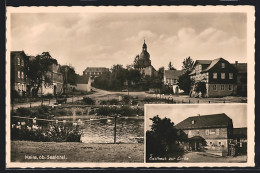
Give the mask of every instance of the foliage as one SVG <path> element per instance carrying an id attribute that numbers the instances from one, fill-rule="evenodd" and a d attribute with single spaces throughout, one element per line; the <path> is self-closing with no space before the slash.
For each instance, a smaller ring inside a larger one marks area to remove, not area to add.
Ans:
<path id="1" fill-rule="evenodd" d="M 189 94 L 191 87 L 193 83 L 193 82 L 190 77 L 188 73 L 186 73 L 184 74 L 180 76 L 179 75 L 178 84 L 179 88 L 184 91 L 185 94 Z"/>
<path id="2" fill-rule="evenodd" d="M 162 81 L 164 77 L 164 67 L 160 67 L 158 70 L 158 74 L 159 80 L 161 80 Z"/>
<path id="3" fill-rule="evenodd" d="M 21 98 L 21 97 L 18 92 L 19 91 L 13 90 L 11 92 L 11 99 L 17 98 Z"/>
<path id="4" fill-rule="evenodd" d="M 69 84 L 74 85 L 76 84 L 76 80 L 79 75 L 77 74 L 76 73 L 74 67 L 68 66 L 69 65 L 64 65 L 62 66 L 61 67 L 61 72 L 64 76 L 64 84 L 67 84 L 65 83 Z M 67 76 L 67 80 L 66 78 Z"/>
<path id="5" fill-rule="evenodd" d="M 19 127 L 17 126 L 12 127 L 11 132 L 11 139 L 14 140 L 28 140 L 33 141 L 52 142 L 80 142 L 80 139 L 82 134 L 80 130 L 78 125 L 75 127 L 71 127 L 59 125 L 52 125 L 50 126 L 46 129 L 39 128 L 39 126 L 36 126 L 37 129 L 32 129 L 34 128 L 27 126 L 23 125 Z"/>
<path id="6" fill-rule="evenodd" d="M 95 104 L 95 100 L 92 99 L 88 97 L 83 97 L 83 102 L 88 105 L 94 105 Z"/>
<path id="7" fill-rule="evenodd" d="M 182 69 L 189 73 L 191 72 L 193 67 L 194 61 L 189 57 L 188 57 L 184 59 L 183 62 Z"/>
<path id="8" fill-rule="evenodd" d="M 206 83 L 204 82 L 199 82 L 195 84 L 195 91 L 198 93 L 202 92 L 200 93 L 202 93 L 202 97 L 206 92 Z"/>
<path id="9" fill-rule="evenodd" d="M 174 126 L 174 124 L 170 119 L 166 118 L 161 119 L 158 115 L 151 118 L 149 119 L 151 119 L 153 123 L 151 126 L 151 130 L 147 131 L 146 134 L 146 156 L 148 163 L 150 157 L 155 157 L 166 158 L 167 162 L 170 158 L 177 158 L 183 155 L 184 151 L 182 147 L 181 148 L 179 142 L 186 141 L 187 136 L 186 136 L 182 133 L 178 133 L 178 131 Z"/>
<path id="10" fill-rule="evenodd" d="M 173 94 L 173 88 L 169 86 L 165 85 L 164 85 L 161 90 L 161 94 Z"/>
<path id="11" fill-rule="evenodd" d="M 27 67 L 29 68 L 25 68 L 25 73 L 28 77 L 30 80 L 31 87 L 33 88 L 33 96 L 37 96 L 39 88 L 44 84 L 44 86 L 49 86 L 53 85 L 50 74 L 47 72 L 50 70 L 50 66 L 53 64 L 57 65 L 58 64 L 56 59 L 52 58 L 49 52 L 44 52 L 40 55 L 37 55 L 36 57 L 29 61 L 28 62 Z"/>
<path id="12" fill-rule="evenodd" d="M 168 70 L 176 70 L 176 68 L 174 68 L 171 61 L 170 61 L 168 65 Z"/>
<path id="13" fill-rule="evenodd" d="M 131 97 L 127 95 L 126 95 L 124 96 L 123 96 L 122 100 L 124 103 L 125 104 L 129 104 L 131 100 Z"/>

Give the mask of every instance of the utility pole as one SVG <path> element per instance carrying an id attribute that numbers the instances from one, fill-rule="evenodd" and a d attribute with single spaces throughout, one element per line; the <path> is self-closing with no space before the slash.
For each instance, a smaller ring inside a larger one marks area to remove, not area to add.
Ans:
<path id="1" fill-rule="evenodd" d="M 115 120 L 114 127 L 114 144 L 116 144 L 116 125 L 117 115 L 115 115 L 115 117 L 114 122 Z"/>

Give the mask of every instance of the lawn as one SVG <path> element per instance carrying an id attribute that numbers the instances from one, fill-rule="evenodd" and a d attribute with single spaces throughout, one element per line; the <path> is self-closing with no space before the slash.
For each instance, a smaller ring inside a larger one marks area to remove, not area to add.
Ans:
<path id="1" fill-rule="evenodd" d="M 135 144 L 91 144 L 76 142 L 62 142 L 58 143 L 54 142 L 42 142 L 20 141 L 11 141 L 11 162 L 144 162 L 144 144 L 139 143 Z"/>

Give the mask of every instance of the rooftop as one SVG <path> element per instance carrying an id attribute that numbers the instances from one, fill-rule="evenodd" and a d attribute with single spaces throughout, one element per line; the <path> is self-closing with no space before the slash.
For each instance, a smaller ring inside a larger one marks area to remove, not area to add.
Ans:
<path id="1" fill-rule="evenodd" d="M 225 113 L 221 113 L 221 114 L 201 115 L 189 117 L 184 120 L 176 125 L 175 127 L 178 129 L 192 129 L 211 128 L 218 128 L 223 127 L 233 126 L 232 119 L 229 118 Z"/>
<path id="2" fill-rule="evenodd" d="M 184 72 L 183 70 L 165 70 L 164 72 L 164 76 L 167 78 L 177 78 L 181 75 L 185 73 Z"/>

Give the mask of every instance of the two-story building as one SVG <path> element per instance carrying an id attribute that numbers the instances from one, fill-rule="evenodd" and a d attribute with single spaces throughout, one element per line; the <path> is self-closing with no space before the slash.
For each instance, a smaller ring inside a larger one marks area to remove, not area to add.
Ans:
<path id="1" fill-rule="evenodd" d="M 83 71 L 83 75 L 86 75 L 91 77 L 92 83 L 94 79 L 94 78 L 98 76 L 99 76 L 104 73 L 109 72 L 109 68 L 101 67 L 88 67 Z"/>
<path id="2" fill-rule="evenodd" d="M 29 60 L 29 58 L 25 53 L 24 51 L 11 51 L 11 90 L 13 91 L 17 91 L 19 95 L 23 96 L 24 95 L 29 93 L 29 80 L 26 75 L 25 72 L 26 65 Z"/>
<path id="3" fill-rule="evenodd" d="M 192 86 L 191 92 L 191 96 L 195 94 L 196 94 L 195 89 L 196 83 L 200 82 L 204 82 L 206 86 L 206 91 L 205 96 L 208 97 L 221 97 L 231 95 L 236 95 L 237 93 L 237 69 L 231 64 L 226 60 L 222 58 L 217 58 L 219 59 L 209 60 L 196 60 L 193 66 L 193 70 L 190 74 L 191 79 L 194 80 L 194 86 Z"/>
<path id="4" fill-rule="evenodd" d="M 237 61 L 233 64 L 232 65 L 236 68 L 237 72 L 237 94 L 243 96 L 247 96 L 247 63 L 238 63 L 238 61 Z"/>
<path id="5" fill-rule="evenodd" d="M 49 71 L 47 73 L 48 78 L 49 78 L 52 85 L 48 86 L 45 86 L 44 84 L 44 80 L 42 85 L 39 89 L 38 94 L 43 95 L 51 94 L 54 95 L 59 95 L 63 93 L 63 88 L 64 76 L 61 72 L 61 67 L 60 65 L 53 64 L 49 66 Z"/>
<path id="6" fill-rule="evenodd" d="M 178 93 L 179 93 L 178 81 L 179 77 L 180 76 L 184 74 L 184 71 L 182 70 L 164 70 L 164 85 L 168 85 L 168 86 L 172 87 L 173 91 L 173 93 L 177 94 Z"/>
<path id="7" fill-rule="evenodd" d="M 233 124 L 232 119 L 231 119 L 224 113 L 221 114 L 201 115 L 189 117 L 186 119 L 182 121 L 175 126 L 176 128 L 185 132 L 188 136 L 190 142 L 188 143 L 189 147 L 193 150 L 197 150 L 202 147 L 204 139 L 206 143 L 207 152 L 219 155 L 224 156 L 228 155 L 228 151 L 229 145 L 232 139 L 233 129 Z"/>

